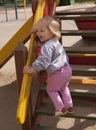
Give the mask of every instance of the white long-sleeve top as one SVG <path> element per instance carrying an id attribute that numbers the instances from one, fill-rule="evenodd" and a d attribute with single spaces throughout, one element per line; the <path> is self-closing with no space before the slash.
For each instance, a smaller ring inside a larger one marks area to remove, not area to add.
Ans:
<path id="1" fill-rule="evenodd" d="M 68 63 L 68 59 L 65 51 L 63 47 L 58 40 L 56 40 L 52 39 L 47 41 L 42 45 L 40 55 L 35 61 L 32 65 L 37 71 L 46 70 L 47 70 L 48 73 L 52 73 L 57 70 L 64 66 L 64 64 L 67 64 Z"/>

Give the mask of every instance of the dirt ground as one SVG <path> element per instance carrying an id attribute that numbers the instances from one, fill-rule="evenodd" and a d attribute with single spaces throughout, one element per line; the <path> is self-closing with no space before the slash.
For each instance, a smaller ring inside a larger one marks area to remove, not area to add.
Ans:
<path id="1" fill-rule="evenodd" d="M 14 57 L 12 57 L 0 70 L 0 130 L 21 130 L 21 126 L 17 123 L 16 118 L 16 111 L 18 100 L 18 95 L 16 81 L 16 75 L 15 70 Z M 24 10 L 18 10 L 22 12 L 20 13 L 19 14 L 19 18 L 17 21 L 15 18 L 14 10 L 9 11 L 8 14 L 9 20 L 7 23 L 6 20 L 4 12 L 2 11 L 3 13 L 0 13 L 0 49 L 1 49 L 6 43 L 13 35 L 26 21 L 31 15 L 31 8 L 28 8 L 26 14 L 26 18 L 25 20 Z M 48 119 L 44 119 L 47 123 L 48 121 L 51 126 L 57 126 L 55 127 L 61 128 L 65 130 L 96 130 L 96 123 L 95 121 L 91 121 L 75 119 L 65 118 L 60 118 L 59 120 L 52 118 L 57 121 L 56 122 L 56 123 L 53 122 Z M 71 24 L 71 26 L 74 26 L 74 24 Z"/>
<path id="2" fill-rule="evenodd" d="M 18 100 L 18 96 L 16 80 L 16 74 L 15 70 L 14 55 L 0 70 L 0 129 L 3 130 L 21 130 L 21 126 L 17 123 L 16 118 L 16 111 Z M 25 20 L 24 9 L 22 9 L 18 10 L 18 20 L 16 20 L 15 15 L 14 9 L 10 10 L 8 10 L 8 22 L 6 22 L 6 19 L 5 14 L 3 9 L 2 8 L 2 14 L 0 9 L 0 13 L 0 46 L 0 50 L 6 43 L 17 31 L 26 21 L 32 14 L 31 9 L 32 8 L 28 8 L 26 11 L 26 18 Z"/>

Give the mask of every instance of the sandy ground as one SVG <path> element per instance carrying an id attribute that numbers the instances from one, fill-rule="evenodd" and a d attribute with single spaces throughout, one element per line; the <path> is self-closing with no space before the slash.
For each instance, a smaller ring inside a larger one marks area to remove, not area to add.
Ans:
<path id="1" fill-rule="evenodd" d="M 16 111 L 18 100 L 18 96 L 16 80 L 16 76 L 14 60 L 14 55 L 0 70 L 0 130 L 20 130 L 22 129 L 20 125 L 17 123 L 16 118 Z M 14 9 L 10 10 L 8 10 L 8 22 L 6 22 L 6 19 L 5 14 L 3 8 L 2 10 L 2 14 L 0 9 L 0 49 L 4 46 L 9 39 L 14 35 L 21 26 L 25 23 L 28 18 L 32 15 L 31 8 L 28 8 L 26 11 L 26 19 L 24 13 L 24 9 L 19 9 L 18 12 L 19 10 L 18 16 L 18 20 L 16 20 Z"/>
<path id="2" fill-rule="evenodd" d="M 16 118 L 16 111 L 18 100 L 18 95 L 16 83 L 16 75 L 15 70 L 14 57 L 13 57 L 1 68 L 0 73 L 0 130 L 21 130 L 21 126 L 17 123 Z M 26 12 L 26 20 L 25 17 L 23 10 L 24 11 L 23 9 L 19 10 L 19 18 L 17 21 L 15 18 L 14 10 L 9 10 L 8 13 L 8 17 L 9 21 L 7 22 L 6 23 L 6 18 L 4 12 L 5 11 L 1 11 L 4 13 L 0 13 L 0 50 L 12 36 L 26 21 L 31 15 L 31 8 L 28 8 Z M 58 120 L 57 124 L 51 123 L 49 118 L 47 121 L 51 126 L 55 126 L 60 127 L 66 130 L 96 130 L 96 122 L 94 121 L 90 121 L 75 119 L 65 118 L 61 118 L 61 120 Z M 74 26 L 74 23 L 70 23 L 69 21 L 68 25 L 69 23 L 71 27 Z M 78 40 L 78 36 L 77 38 L 75 40 Z M 74 42 L 74 38 L 73 41 Z M 46 120 L 45 118 L 44 120 Z M 67 39 L 66 40 L 67 42 Z M 65 123 L 66 122 L 68 123 Z"/>

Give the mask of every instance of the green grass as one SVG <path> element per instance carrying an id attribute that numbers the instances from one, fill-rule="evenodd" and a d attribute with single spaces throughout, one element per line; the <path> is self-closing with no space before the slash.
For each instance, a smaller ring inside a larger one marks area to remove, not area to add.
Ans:
<path id="1" fill-rule="evenodd" d="M 96 0 L 75 0 L 76 3 L 80 3 L 91 2 L 96 2 Z"/>

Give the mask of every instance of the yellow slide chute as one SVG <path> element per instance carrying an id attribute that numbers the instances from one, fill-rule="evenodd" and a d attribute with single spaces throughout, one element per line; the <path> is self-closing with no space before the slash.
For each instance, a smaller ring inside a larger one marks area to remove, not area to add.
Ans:
<path id="1" fill-rule="evenodd" d="M 32 79 L 32 75 L 30 74 L 24 74 L 22 83 L 20 95 L 19 100 L 17 111 L 17 115 L 16 116 L 18 123 L 23 124 L 25 120 L 27 111 L 28 100 L 30 95 L 30 88 Z M 43 17 L 44 9 L 46 1 L 47 0 L 38 0 L 38 3 L 36 11 L 34 18 L 34 20 L 33 27 L 38 21 L 38 20 L 42 18 Z M 34 33 L 32 33 L 31 36 L 30 45 L 28 55 L 27 61 L 26 65 L 31 65 L 31 64 L 33 60 L 32 58 L 34 54 L 32 54 L 32 50 L 35 39 L 34 37 Z"/>
<path id="2" fill-rule="evenodd" d="M 4 62 L 5 64 L 7 60 L 10 59 L 11 55 L 15 52 L 14 51 L 19 43 L 22 42 L 24 42 L 29 36 L 30 38 L 30 31 L 32 27 L 32 23 L 33 25 L 32 21 L 32 17 L 30 17 L 26 22 L 13 36 L 2 48 L 0 51 L 0 67 L 4 65 Z"/>

